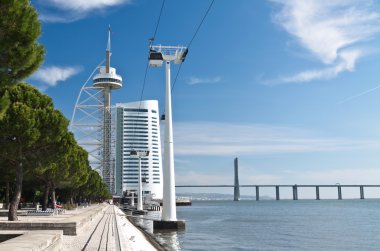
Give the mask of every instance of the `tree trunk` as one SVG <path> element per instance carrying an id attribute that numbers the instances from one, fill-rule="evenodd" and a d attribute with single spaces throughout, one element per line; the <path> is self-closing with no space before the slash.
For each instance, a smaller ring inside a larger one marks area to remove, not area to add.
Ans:
<path id="1" fill-rule="evenodd" d="M 52 208 L 55 209 L 56 201 L 55 191 L 55 187 L 53 183 L 51 186 L 51 196 L 52 204 Z"/>
<path id="2" fill-rule="evenodd" d="M 47 182 L 45 185 L 44 194 L 44 196 L 42 208 L 42 211 L 46 211 L 48 202 L 49 192 L 49 186 Z"/>
<path id="3" fill-rule="evenodd" d="M 9 210 L 7 209 L 9 209 L 10 201 L 10 185 L 8 180 L 6 183 L 5 201 L 5 209 Z"/>
<path id="4" fill-rule="evenodd" d="M 70 204 L 73 205 L 74 205 L 74 198 L 73 193 L 70 189 Z"/>
<path id="5" fill-rule="evenodd" d="M 16 174 L 15 185 L 15 189 L 10 205 L 8 215 L 8 220 L 11 221 L 18 221 L 17 212 L 18 205 L 20 201 L 22 189 L 23 175 L 23 171 L 22 162 L 20 162 L 16 167 Z"/>

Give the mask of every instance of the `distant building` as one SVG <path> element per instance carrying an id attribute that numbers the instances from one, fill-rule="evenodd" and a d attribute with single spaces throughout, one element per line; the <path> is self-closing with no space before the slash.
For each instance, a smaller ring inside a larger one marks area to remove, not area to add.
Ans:
<path id="1" fill-rule="evenodd" d="M 150 150 L 149 156 L 141 158 L 142 188 L 144 196 L 152 196 L 153 199 L 162 199 L 163 193 L 162 170 L 159 115 L 158 106 L 158 101 L 154 100 L 149 100 L 140 102 L 122 103 L 116 104 L 116 176 L 116 193 L 121 196 L 125 192 L 137 191 L 138 187 L 138 158 L 130 155 L 131 150 L 139 151 Z"/>

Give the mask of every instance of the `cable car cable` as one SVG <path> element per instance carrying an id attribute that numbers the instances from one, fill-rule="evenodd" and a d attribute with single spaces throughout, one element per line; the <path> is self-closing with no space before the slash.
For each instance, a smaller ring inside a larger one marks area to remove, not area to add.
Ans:
<path id="1" fill-rule="evenodd" d="M 138 115 L 136 116 L 139 116 L 141 107 L 141 104 L 145 88 L 147 76 L 149 65 L 149 60 L 147 60 L 147 62 L 144 75 L 143 84 L 140 96 L 139 106 L 138 111 Z M 163 0 L 162 3 L 160 10 L 159 16 L 157 20 L 155 29 L 153 37 L 150 40 L 150 44 L 153 42 L 156 36 L 158 29 L 164 6 L 165 2 L 165 0 Z M 135 134 L 136 128 L 136 121 L 133 123 L 135 124 L 133 127 L 133 135 Z M 130 148 L 134 148 L 134 140 L 131 145 L 132 147 Z"/>
<path id="2" fill-rule="evenodd" d="M 189 49 L 193 41 L 197 35 L 201 27 L 204 22 L 204 21 L 211 9 L 213 5 L 215 0 L 212 0 L 209 6 L 202 19 L 195 32 L 187 46 L 187 49 Z M 182 67 L 182 65 L 183 61 L 182 60 L 178 69 L 175 79 L 171 88 L 171 92 L 173 92 L 174 87 L 176 83 L 178 76 Z"/>
<path id="3" fill-rule="evenodd" d="M 189 43 L 188 43 L 187 47 L 188 49 L 191 45 L 196 36 L 202 25 L 209 12 L 210 11 L 212 6 L 213 6 L 215 0 L 212 0 L 205 14 L 202 19 L 200 24 L 198 25 L 197 29 Z"/>
<path id="4" fill-rule="evenodd" d="M 157 21 L 155 31 L 152 39 L 154 40 L 156 36 L 159 25 L 163 10 L 165 2 L 165 0 L 163 0 L 162 3 L 160 11 L 158 20 Z"/>

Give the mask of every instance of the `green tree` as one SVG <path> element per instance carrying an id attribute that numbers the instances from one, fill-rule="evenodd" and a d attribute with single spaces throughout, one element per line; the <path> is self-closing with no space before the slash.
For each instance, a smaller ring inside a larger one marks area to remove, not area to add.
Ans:
<path id="1" fill-rule="evenodd" d="M 10 167 L 9 169 L 10 163 L 6 159 L 2 158 L 0 158 L 0 183 L 3 191 L 2 199 L 4 199 L 5 204 L 5 208 L 9 209 L 10 197 L 10 189 L 11 189 L 10 185 L 10 181 L 11 177 L 14 177 L 14 173 L 12 169 Z"/>
<path id="2" fill-rule="evenodd" d="M 90 172 L 88 181 L 80 188 L 80 192 L 83 197 L 88 199 L 90 201 L 99 200 L 103 200 L 108 199 L 112 197 L 108 190 L 107 186 L 106 185 L 97 171 L 91 169 Z"/>
<path id="3" fill-rule="evenodd" d="M 8 219 L 12 221 L 17 220 L 17 209 L 21 196 L 22 186 L 24 171 L 28 172 L 37 167 L 39 162 L 43 161 L 47 161 L 52 158 L 49 154 L 49 149 L 59 142 L 67 130 L 68 121 L 58 110 L 54 110 L 53 104 L 51 98 L 41 93 L 35 88 L 25 83 L 20 83 L 12 87 L 0 88 L 0 97 L 7 91 L 9 94 L 9 98 L 11 103 L 4 117 L 0 122 L 0 140 L 0 157 L 8 161 L 14 170 L 15 174 L 15 183 L 14 192 L 10 203 Z"/>
<path id="4" fill-rule="evenodd" d="M 43 210 L 46 210 L 47 206 L 49 191 L 51 192 L 52 203 L 53 207 L 56 203 L 56 195 L 55 197 L 56 188 L 63 188 L 72 186 L 76 187 L 80 184 L 85 183 L 87 179 L 88 156 L 76 143 L 74 136 L 71 132 L 67 132 L 58 143 L 51 147 L 49 150 L 51 158 L 48 162 L 42 163 L 38 168 L 34 169 L 36 175 L 44 184 L 44 191 Z"/>
<path id="5" fill-rule="evenodd" d="M 39 44 L 37 40 L 41 33 L 41 28 L 37 12 L 31 5 L 29 0 L 0 0 L 0 88 L 4 86 L 14 84 L 26 78 L 36 71 L 43 61 L 45 52 L 43 46 Z M 2 119 L 11 102 L 6 92 L 0 98 L 0 119 Z"/>
<path id="6" fill-rule="evenodd" d="M 73 156 L 71 159 L 71 163 L 69 173 L 70 171 L 70 176 L 68 181 L 68 185 L 70 192 L 70 203 L 74 203 L 74 199 L 78 194 L 79 188 L 88 181 L 91 168 L 89 164 L 88 157 L 88 152 L 78 145 L 73 152 L 72 151 Z"/>
<path id="7" fill-rule="evenodd" d="M 31 4 L 29 0 L 0 0 L 0 85 L 4 85 L 15 84 L 29 76 L 40 66 L 43 61 L 44 55 L 44 47 L 39 44 L 37 40 L 41 33 L 41 26 L 39 21 L 37 12 Z"/>

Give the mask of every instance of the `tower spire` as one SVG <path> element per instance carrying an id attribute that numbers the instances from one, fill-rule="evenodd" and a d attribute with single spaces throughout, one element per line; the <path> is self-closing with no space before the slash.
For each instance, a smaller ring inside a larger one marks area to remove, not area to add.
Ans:
<path id="1" fill-rule="evenodd" d="M 111 27 L 109 24 L 108 35 L 108 40 L 106 52 L 106 73 L 109 73 L 110 71 L 110 60 L 111 52 L 110 54 L 111 46 L 111 41 L 110 37 L 111 33 Z"/>
<path id="2" fill-rule="evenodd" d="M 111 33 L 111 26 L 109 25 L 108 33 L 108 37 L 107 50 L 110 51 L 111 49 L 111 41 L 110 37 Z"/>

